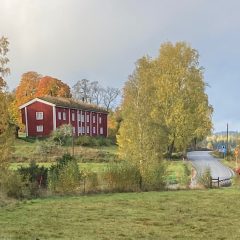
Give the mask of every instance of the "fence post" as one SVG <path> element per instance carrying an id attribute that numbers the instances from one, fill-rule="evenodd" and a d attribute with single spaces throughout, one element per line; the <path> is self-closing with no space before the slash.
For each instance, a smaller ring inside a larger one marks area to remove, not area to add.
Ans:
<path id="1" fill-rule="evenodd" d="M 212 188 L 212 177 L 210 175 L 210 188 Z"/>
<path id="2" fill-rule="evenodd" d="M 218 176 L 218 189 L 220 185 L 220 181 Z"/>

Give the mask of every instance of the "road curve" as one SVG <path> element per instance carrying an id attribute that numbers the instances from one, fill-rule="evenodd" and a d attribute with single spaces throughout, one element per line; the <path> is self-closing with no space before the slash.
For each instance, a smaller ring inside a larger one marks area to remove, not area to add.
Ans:
<path id="1" fill-rule="evenodd" d="M 194 152 L 189 152 L 187 155 L 188 158 L 192 163 L 197 172 L 197 176 L 196 176 L 194 181 L 196 182 L 197 177 L 201 175 L 205 170 L 205 169 L 210 168 L 212 178 L 217 180 L 218 176 L 220 180 L 232 178 L 234 176 L 234 172 L 229 168 L 223 165 L 219 160 L 220 159 L 215 158 L 211 155 L 209 154 L 212 152 L 208 151 L 192 151 Z"/>

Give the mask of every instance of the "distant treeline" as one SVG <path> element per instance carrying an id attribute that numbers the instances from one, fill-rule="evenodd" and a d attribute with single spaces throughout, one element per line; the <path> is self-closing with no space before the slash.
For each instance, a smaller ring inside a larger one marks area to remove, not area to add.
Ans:
<path id="1" fill-rule="evenodd" d="M 227 144 L 227 132 L 217 132 L 219 133 L 215 133 L 212 135 L 207 137 L 201 144 L 202 147 L 207 147 L 207 148 L 215 150 L 220 148 L 224 145 L 225 147 Z M 240 132 L 230 131 L 228 135 L 228 145 L 230 150 L 232 150 L 237 147 L 236 146 L 240 144 Z"/>

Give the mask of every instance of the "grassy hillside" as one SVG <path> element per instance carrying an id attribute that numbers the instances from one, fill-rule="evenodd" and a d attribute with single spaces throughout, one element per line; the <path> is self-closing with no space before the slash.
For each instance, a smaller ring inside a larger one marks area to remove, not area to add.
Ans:
<path id="1" fill-rule="evenodd" d="M 28 139 L 23 137 L 15 141 L 14 152 L 14 156 L 10 166 L 11 169 L 15 170 L 21 166 L 28 166 L 31 160 L 35 160 L 40 166 L 50 167 L 51 165 L 56 163 L 56 158 L 61 156 L 67 152 L 72 153 L 72 148 L 64 146 L 60 147 L 56 147 L 56 151 L 54 151 L 48 154 L 40 154 L 38 151 L 39 145 L 42 141 L 37 141 L 33 139 Z M 74 152 L 79 165 L 80 170 L 85 170 L 93 171 L 98 173 L 104 171 L 109 162 L 116 161 L 118 160 L 117 153 L 117 146 L 112 145 L 110 146 L 88 147 L 79 146 L 75 146 Z M 173 183 L 178 183 L 181 185 L 185 185 L 186 179 L 186 173 L 184 167 L 185 163 L 181 161 L 166 161 L 167 165 L 167 176 L 168 182 Z M 191 164 L 188 164 L 189 169 Z"/>
<path id="2" fill-rule="evenodd" d="M 165 192 L 125 193 L 119 194 L 105 194 L 88 196 L 70 197 L 58 197 L 28 201 L 17 204 L 13 204 L 0 208 L 0 239 L 112 239 L 191 239 L 239 239 L 240 232 L 239 223 L 240 209 L 238 206 L 240 195 L 240 191 L 232 189 L 222 189 L 218 190 L 181 191 Z"/>

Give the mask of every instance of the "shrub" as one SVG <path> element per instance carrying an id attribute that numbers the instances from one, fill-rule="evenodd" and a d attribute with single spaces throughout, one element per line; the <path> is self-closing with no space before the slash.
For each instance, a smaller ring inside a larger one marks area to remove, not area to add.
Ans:
<path id="1" fill-rule="evenodd" d="M 112 140 L 108 138 L 102 137 L 95 137 L 84 135 L 82 136 L 78 136 L 80 137 L 76 138 L 75 143 L 76 145 L 83 146 L 95 147 L 96 146 L 109 146 L 113 144 Z"/>
<path id="2" fill-rule="evenodd" d="M 57 164 L 52 166 L 51 167 L 49 171 L 49 179 L 48 184 L 49 182 L 49 187 L 52 191 L 62 193 L 72 193 L 76 191 L 77 191 L 80 186 L 80 175 L 79 168 L 77 162 L 74 157 L 68 154 L 64 154 L 62 158 L 57 159 Z"/>
<path id="3" fill-rule="evenodd" d="M 82 191 L 83 193 L 90 192 L 94 192 L 98 191 L 99 184 L 98 180 L 98 176 L 96 172 L 91 171 L 87 171 L 85 170 L 81 172 L 82 186 Z"/>
<path id="4" fill-rule="evenodd" d="M 46 187 L 47 185 L 47 183 L 48 169 L 43 166 L 39 167 L 41 166 L 37 165 L 35 161 L 31 161 L 28 167 L 26 167 L 20 166 L 22 167 L 18 169 L 19 174 L 22 176 L 23 180 L 28 182 L 35 183 L 40 187 Z"/>
<path id="5" fill-rule="evenodd" d="M 166 183 L 166 177 L 165 179 L 166 173 L 166 167 L 164 163 L 156 163 L 148 166 L 145 166 L 142 176 L 143 180 L 143 190 L 160 190 L 164 188 Z"/>
<path id="6" fill-rule="evenodd" d="M 191 180 L 191 172 L 190 168 L 187 163 L 184 163 L 183 166 L 183 176 L 181 178 L 181 185 L 183 185 L 188 188 L 190 184 Z"/>
<path id="7" fill-rule="evenodd" d="M 53 136 L 51 136 L 53 140 L 53 141 L 57 142 L 60 146 L 62 145 L 66 145 L 72 140 L 68 140 L 72 137 L 72 125 L 68 124 L 64 124 L 62 125 L 54 131 L 53 131 L 51 135 Z"/>
<path id="8" fill-rule="evenodd" d="M 4 170 L 5 171 L 1 171 L 0 178 L 0 192 L 1 192 L 7 195 L 6 196 L 14 198 L 19 199 L 26 197 L 26 187 L 25 183 L 22 178 L 20 174 L 17 172 L 16 171 Z"/>
<path id="9" fill-rule="evenodd" d="M 112 163 L 108 164 L 108 165 L 104 172 L 104 178 L 106 182 L 107 189 L 105 190 L 112 191 L 122 192 L 127 191 L 138 191 L 140 188 L 141 175 L 137 167 L 132 164 L 128 162 L 122 161 L 123 162 L 116 163 Z"/>
<path id="10" fill-rule="evenodd" d="M 198 184 L 199 183 L 206 188 L 210 188 L 212 184 L 212 182 L 211 171 L 209 167 L 205 169 L 200 175 L 197 180 L 198 180 Z"/>
<path id="11" fill-rule="evenodd" d="M 84 135 L 83 136 L 79 136 L 75 141 L 76 146 L 77 145 L 84 146 L 96 146 L 96 144 L 93 138 L 93 137 L 88 136 Z"/>
<path id="12" fill-rule="evenodd" d="M 47 187 L 47 183 L 48 169 L 42 166 L 41 168 L 39 165 L 37 165 L 35 161 L 31 161 L 28 167 L 22 167 L 21 165 L 21 168 L 17 170 L 20 175 L 21 175 L 23 183 L 24 181 L 26 188 L 27 192 L 28 191 L 27 195 L 29 195 L 29 197 L 38 197 L 41 193 L 41 188 L 45 188 Z"/>

